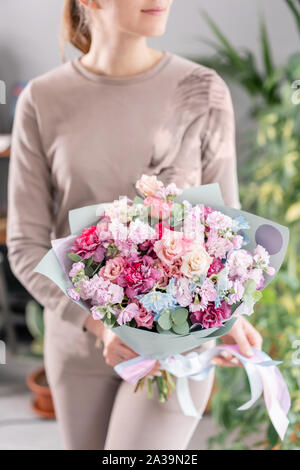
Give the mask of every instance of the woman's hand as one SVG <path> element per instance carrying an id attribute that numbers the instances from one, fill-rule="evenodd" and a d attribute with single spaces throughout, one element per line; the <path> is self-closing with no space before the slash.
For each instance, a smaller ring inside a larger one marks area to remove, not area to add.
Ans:
<path id="1" fill-rule="evenodd" d="M 87 319 L 84 325 L 86 329 L 92 333 L 103 342 L 103 355 L 107 364 L 113 367 L 122 362 L 131 359 L 138 356 L 132 349 L 128 346 L 110 329 L 105 327 L 101 320 L 94 320 L 91 314 Z"/>
<path id="2" fill-rule="evenodd" d="M 128 346 L 110 329 L 104 327 L 104 330 L 102 339 L 104 346 L 103 351 L 103 355 L 105 358 L 107 364 L 113 367 L 121 362 L 129 360 L 134 358 L 139 355 Z"/>
<path id="3" fill-rule="evenodd" d="M 236 321 L 228 334 L 224 335 L 221 339 L 222 342 L 226 344 L 237 344 L 242 355 L 249 357 L 253 355 L 251 348 L 252 346 L 260 350 L 262 349 L 262 337 L 260 334 L 244 317 L 240 316 Z M 223 366 L 242 366 L 241 362 L 228 351 L 222 351 L 222 357 L 216 356 L 212 359 L 212 363 L 216 365 Z"/>

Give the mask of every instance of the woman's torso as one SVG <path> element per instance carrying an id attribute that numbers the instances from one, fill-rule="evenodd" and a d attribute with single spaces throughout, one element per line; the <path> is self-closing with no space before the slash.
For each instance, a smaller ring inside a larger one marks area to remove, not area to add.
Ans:
<path id="1" fill-rule="evenodd" d="M 36 105 L 43 149 L 51 171 L 51 180 L 53 188 L 54 238 L 69 234 L 68 211 L 81 206 L 111 201 L 123 195 L 135 196 L 135 182 L 143 173 L 156 175 L 165 182 L 174 182 L 181 187 L 201 185 L 201 137 L 207 121 L 211 83 L 219 77 L 213 70 L 166 51 L 164 57 L 151 69 L 130 77 L 107 77 L 95 74 L 84 68 L 77 58 L 33 80 L 33 95 Z"/>

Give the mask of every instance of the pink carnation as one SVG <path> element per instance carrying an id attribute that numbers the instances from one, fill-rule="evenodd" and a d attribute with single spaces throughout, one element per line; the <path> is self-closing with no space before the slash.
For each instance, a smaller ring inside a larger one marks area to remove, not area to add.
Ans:
<path id="1" fill-rule="evenodd" d="M 72 252 L 75 253 L 81 257 L 81 259 L 85 259 L 89 258 L 93 255 L 95 262 L 101 262 L 104 258 L 105 250 L 101 244 L 101 240 L 99 238 L 99 233 L 96 226 L 92 226 L 88 228 L 85 228 L 79 236 L 75 239 L 74 244 L 71 249 Z"/>
<path id="2" fill-rule="evenodd" d="M 163 265 L 165 270 L 166 275 L 170 278 L 177 277 L 175 278 L 184 277 L 184 275 L 181 270 L 182 262 L 182 258 L 180 257 L 171 265 Z"/>
<path id="3" fill-rule="evenodd" d="M 111 221 L 110 217 L 106 216 L 102 216 L 100 220 L 97 224 L 97 228 L 99 239 L 102 241 L 108 241 L 113 240 L 113 236 L 110 230 L 109 231 L 109 226 L 111 222 Z"/>
<path id="4" fill-rule="evenodd" d="M 154 259 L 146 255 L 142 257 L 133 257 L 127 260 L 126 264 L 122 272 L 117 281 L 120 286 L 125 287 L 125 292 L 128 297 L 132 299 L 139 293 L 145 293 L 149 292 L 160 277 L 160 272 L 153 268 Z"/>
<path id="5" fill-rule="evenodd" d="M 169 278 L 167 274 L 163 264 L 159 261 L 161 260 L 156 259 L 154 264 L 153 267 L 160 272 L 160 276 L 157 281 L 160 286 L 163 287 L 167 286 L 169 282 Z"/>
<path id="6" fill-rule="evenodd" d="M 231 316 L 231 309 L 229 305 L 224 301 L 222 301 L 220 307 L 215 308 L 214 304 L 209 304 L 205 310 L 192 313 L 190 317 L 192 323 L 200 323 L 205 328 L 221 327 L 223 325 L 223 321 Z"/>
<path id="7" fill-rule="evenodd" d="M 214 257 L 212 262 L 210 265 L 207 275 L 208 277 L 212 275 L 213 274 L 217 274 L 224 268 L 224 264 L 222 262 L 219 258 Z"/>
<path id="8" fill-rule="evenodd" d="M 209 233 L 208 235 L 208 239 L 206 243 L 206 248 L 208 253 L 218 258 L 222 259 L 226 257 L 226 253 L 232 248 L 232 244 L 231 241 L 218 235 L 217 230 L 212 228 Z"/>

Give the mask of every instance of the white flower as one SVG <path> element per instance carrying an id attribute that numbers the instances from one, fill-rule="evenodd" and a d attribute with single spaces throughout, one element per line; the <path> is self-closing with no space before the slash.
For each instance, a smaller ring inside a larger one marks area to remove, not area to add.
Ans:
<path id="1" fill-rule="evenodd" d="M 192 251 L 189 252 L 183 255 L 182 260 L 183 260 L 181 270 L 186 277 L 190 278 L 199 277 L 204 274 L 206 274 L 213 259 L 209 255 L 201 244 L 194 244 Z"/>
<path id="2" fill-rule="evenodd" d="M 208 215 L 206 221 L 209 227 L 212 228 L 219 230 L 225 230 L 231 227 L 233 223 L 232 218 L 218 211 L 214 211 L 209 214 Z"/>
<path id="3" fill-rule="evenodd" d="M 252 256 L 245 250 L 241 249 L 236 251 L 232 251 L 228 256 L 227 260 L 227 264 L 229 268 L 229 276 L 232 277 L 236 276 L 241 277 L 247 277 L 248 268 L 252 265 L 253 260 Z"/>
<path id="4" fill-rule="evenodd" d="M 156 238 L 156 232 L 152 227 L 138 219 L 136 219 L 136 220 L 130 223 L 129 230 L 129 237 L 132 242 L 138 244 L 142 243 L 146 240 L 151 240 Z"/>
<path id="5" fill-rule="evenodd" d="M 109 225 L 109 229 L 111 232 L 113 236 L 114 240 L 126 241 L 128 234 L 128 230 L 126 226 L 118 220 L 116 219 L 114 219 Z"/>
<path id="6" fill-rule="evenodd" d="M 150 176 L 144 174 L 136 183 L 136 187 L 141 193 L 147 197 L 148 196 L 155 196 L 156 191 L 164 186 L 162 181 L 159 181 L 155 175 Z"/>
<path id="7" fill-rule="evenodd" d="M 110 217 L 112 221 L 113 220 L 116 219 L 122 222 L 122 223 L 126 223 L 128 220 L 128 213 L 129 209 L 128 200 L 126 196 L 120 196 L 120 200 L 116 200 L 111 203 L 104 204 L 104 207 L 105 215 Z"/>
<path id="8" fill-rule="evenodd" d="M 270 256 L 263 246 L 259 245 L 257 245 L 254 251 L 254 257 L 253 255 L 254 260 L 257 264 L 262 266 L 262 267 L 270 265 L 269 264 L 270 260 Z"/>

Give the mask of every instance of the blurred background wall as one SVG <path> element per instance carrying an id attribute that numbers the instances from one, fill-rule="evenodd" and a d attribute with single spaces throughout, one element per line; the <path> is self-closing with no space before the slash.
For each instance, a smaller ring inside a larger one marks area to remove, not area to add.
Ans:
<path id="1" fill-rule="evenodd" d="M 258 52 L 258 11 L 263 11 L 270 31 L 276 62 L 280 63 L 288 54 L 297 50 L 298 42 L 295 25 L 282 0 L 174 0 L 166 34 L 162 38 L 149 39 L 148 45 L 160 49 L 166 49 L 183 55 L 188 54 L 197 54 L 202 55 L 212 50 L 201 41 L 201 37 L 212 37 L 210 30 L 201 16 L 200 10 L 205 10 L 223 30 L 236 47 L 243 46 Z M 60 19 L 63 0 L 1 0 L 0 5 L 0 79 L 5 81 L 7 86 L 7 105 L 0 105 L 0 133 L 9 131 L 11 123 L 9 108 L 10 104 L 9 94 L 14 83 L 18 81 L 25 81 L 50 69 L 60 64 L 59 45 L 59 38 Z M 244 101 L 242 97 L 234 95 L 237 113 L 244 115 Z M 69 50 L 70 56 L 74 55 L 74 51 Z"/>

